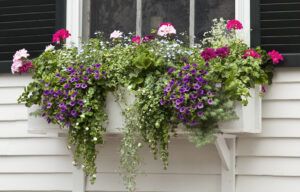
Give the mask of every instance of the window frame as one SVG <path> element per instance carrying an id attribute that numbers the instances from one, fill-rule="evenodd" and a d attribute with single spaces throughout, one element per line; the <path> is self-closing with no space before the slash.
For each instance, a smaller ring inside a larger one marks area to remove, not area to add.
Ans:
<path id="1" fill-rule="evenodd" d="M 250 45 L 250 0 L 235 0 L 235 19 L 239 20 L 243 23 L 244 27 L 242 31 L 238 33 L 242 39 L 245 40 L 248 45 Z M 190 46 L 194 46 L 195 34 L 195 1 L 197 0 L 186 0 L 190 2 L 189 5 L 189 40 Z M 89 30 L 86 30 L 86 28 L 89 28 L 90 22 L 90 12 L 89 8 L 87 8 L 90 3 L 91 0 L 84 0 L 84 3 L 80 10 L 82 11 L 81 15 L 83 15 L 82 20 L 84 24 L 84 28 L 80 30 L 83 31 L 81 38 L 84 40 L 88 39 L 89 34 Z M 136 34 L 141 36 L 142 32 L 142 2 L 146 0 L 136 0 L 137 5 L 136 8 Z M 83 1 L 81 0 L 75 0 L 75 2 L 78 1 Z"/>

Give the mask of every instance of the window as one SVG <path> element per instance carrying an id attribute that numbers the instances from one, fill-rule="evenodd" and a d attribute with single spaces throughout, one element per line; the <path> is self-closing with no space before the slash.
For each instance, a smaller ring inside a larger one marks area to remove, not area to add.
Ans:
<path id="1" fill-rule="evenodd" d="M 96 31 L 101 31 L 105 32 L 107 36 L 114 30 L 120 30 L 128 33 L 129 31 L 144 35 L 148 33 L 162 22 L 172 22 L 179 33 L 180 32 L 186 32 L 190 37 L 190 43 L 193 44 L 194 40 L 194 36 L 199 39 L 202 37 L 204 32 L 210 29 L 212 19 L 222 17 L 226 19 L 233 19 L 235 15 L 235 1 L 246 1 L 244 0 L 90 0 L 90 29 L 89 36 L 93 36 Z"/>
<path id="2" fill-rule="evenodd" d="M 9 73 L 12 57 L 15 51 L 24 48 L 28 50 L 32 58 L 38 56 L 45 48 L 45 46 L 51 43 L 52 35 L 56 29 L 64 27 L 65 23 L 65 0 L 0 0 L 0 72 Z"/>
<path id="3" fill-rule="evenodd" d="M 283 54 L 285 58 L 284 65 L 290 67 L 300 66 L 300 0 L 257 0 L 251 2 L 251 26 L 252 30 L 251 35 L 251 45 L 254 46 L 260 45 L 262 47 L 267 50 L 277 50 Z"/>

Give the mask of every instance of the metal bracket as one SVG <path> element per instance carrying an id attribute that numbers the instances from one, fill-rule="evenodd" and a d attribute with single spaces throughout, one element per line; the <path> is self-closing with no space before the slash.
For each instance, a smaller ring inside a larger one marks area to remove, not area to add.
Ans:
<path id="1" fill-rule="evenodd" d="M 236 152 L 236 137 L 235 135 L 223 134 L 220 134 L 216 135 L 217 139 L 216 138 L 215 144 L 221 160 L 222 165 L 221 176 L 221 192 L 235 192 L 235 174 L 236 158 L 235 160 Z"/>

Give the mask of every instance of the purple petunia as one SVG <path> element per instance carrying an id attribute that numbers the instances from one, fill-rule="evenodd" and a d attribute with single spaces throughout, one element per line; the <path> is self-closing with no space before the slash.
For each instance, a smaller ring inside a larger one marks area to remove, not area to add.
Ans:
<path id="1" fill-rule="evenodd" d="M 87 88 L 87 84 L 83 83 L 82 82 L 81 87 L 82 89 L 86 89 Z"/>
<path id="2" fill-rule="evenodd" d="M 81 86 L 80 82 L 79 84 L 78 82 L 75 86 L 76 88 L 80 88 Z"/>
<path id="3" fill-rule="evenodd" d="M 77 111 L 73 110 L 72 109 L 71 114 L 73 117 L 77 117 L 78 115 Z"/>
<path id="4" fill-rule="evenodd" d="M 207 102 L 210 106 L 211 105 L 213 104 L 213 100 L 211 98 L 207 100 Z"/>

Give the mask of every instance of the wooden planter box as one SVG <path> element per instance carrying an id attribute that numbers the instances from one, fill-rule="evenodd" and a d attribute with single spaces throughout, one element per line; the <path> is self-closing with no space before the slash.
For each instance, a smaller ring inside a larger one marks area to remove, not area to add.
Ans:
<path id="1" fill-rule="evenodd" d="M 219 126 L 222 132 L 227 133 L 261 133 L 262 129 L 261 120 L 262 122 L 262 100 L 259 94 L 260 94 L 260 87 L 258 86 L 254 89 L 250 90 L 251 94 L 251 98 L 249 98 L 249 102 L 247 106 L 244 106 L 239 103 L 236 103 L 235 111 L 239 118 L 237 119 L 219 123 Z"/>
<path id="2" fill-rule="evenodd" d="M 239 118 L 237 119 L 219 123 L 220 128 L 222 132 L 227 133 L 261 133 L 261 99 L 259 95 L 260 89 L 258 86 L 256 89 L 252 89 L 251 92 L 252 97 L 250 98 L 247 106 L 243 106 L 239 103 L 236 104 L 235 110 Z M 106 110 L 108 115 L 107 132 L 110 134 L 117 134 L 121 133 L 125 123 L 125 118 L 122 113 L 122 107 L 124 110 L 125 106 L 122 106 L 117 102 L 115 97 L 112 93 L 108 93 L 106 100 Z M 55 136 L 61 133 L 65 133 L 67 130 L 61 130 L 57 125 L 49 124 L 46 122 L 44 118 L 40 117 L 29 116 L 28 121 L 29 131 L 32 133 L 37 133 L 51 135 Z M 133 95 L 128 94 L 125 97 L 129 105 L 135 100 Z M 29 113 L 34 111 L 38 109 L 38 105 L 28 109 Z"/>

